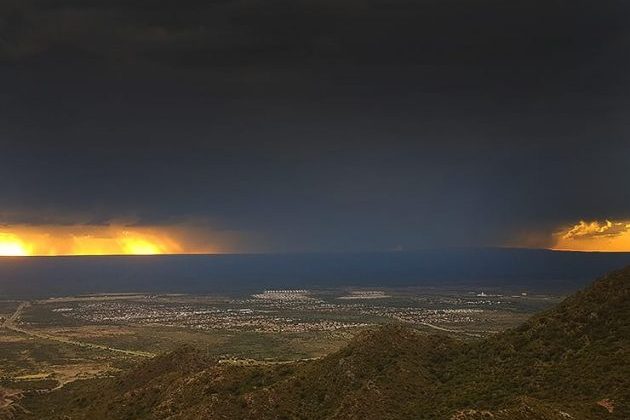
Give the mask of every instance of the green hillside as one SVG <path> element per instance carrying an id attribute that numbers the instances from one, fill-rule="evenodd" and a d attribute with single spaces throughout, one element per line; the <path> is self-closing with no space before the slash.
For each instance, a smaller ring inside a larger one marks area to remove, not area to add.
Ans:
<path id="1" fill-rule="evenodd" d="M 388 326 L 359 335 L 345 348 L 320 360 L 278 365 L 239 366 L 216 362 L 193 348 L 184 348 L 149 361 L 116 378 L 73 383 L 48 395 L 25 399 L 24 404 L 33 418 L 110 419 L 229 419 L 233 418 L 270 419 L 471 419 L 630 419 L 630 268 L 609 274 L 551 310 L 539 314 L 523 325 L 485 340 L 462 342 L 446 336 L 424 334 L 400 325 Z"/>

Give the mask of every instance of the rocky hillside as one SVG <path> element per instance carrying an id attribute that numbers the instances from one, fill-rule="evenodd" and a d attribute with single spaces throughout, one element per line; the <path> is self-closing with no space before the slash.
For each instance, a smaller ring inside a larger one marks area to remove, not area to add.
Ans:
<path id="1" fill-rule="evenodd" d="M 261 419 L 399 419 L 403 418 L 426 419 L 630 419 L 630 272 L 629 268 L 608 275 L 567 299 L 557 307 L 535 317 L 520 327 L 481 341 L 462 343 L 446 336 L 422 334 L 406 327 L 393 325 L 359 335 L 347 347 L 320 360 L 280 365 L 236 366 L 209 359 L 195 349 L 187 348 L 153 359 L 114 379 L 73 383 L 49 395 L 23 401 L 32 418 L 111 419 L 225 419 L 238 418 Z"/>

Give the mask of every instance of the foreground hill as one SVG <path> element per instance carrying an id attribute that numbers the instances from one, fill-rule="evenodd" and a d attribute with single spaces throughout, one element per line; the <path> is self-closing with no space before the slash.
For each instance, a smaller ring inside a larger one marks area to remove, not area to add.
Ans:
<path id="1" fill-rule="evenodd" d="M 390 326 L 360 334 L 347 347 L 320 360 L 278 365 L 240 366 L 216 362 L 193 348 L 184 348 L 151 360 L 117 378 L 73 383 L 48 395 L 24 400 L 32 418 L 111 419 L 218 419 L 222 418 L 389 419 L 412 418 L 465 420 L 470 419 L 630 419 L 630 268 L 611 273 L 552 309 L 534 317 L 522 326 L 485 340 L 464 343 L 446 336 L 422 334 L 404 326 Z"/>

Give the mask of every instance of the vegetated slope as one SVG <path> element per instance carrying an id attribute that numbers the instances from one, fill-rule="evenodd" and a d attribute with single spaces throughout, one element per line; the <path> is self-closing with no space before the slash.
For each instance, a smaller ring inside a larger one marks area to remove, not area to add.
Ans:
<path id="1" fill-rule="evenodd" d="M 24 404 L 36 418 L 179 419 L 217 418 L 394 419 L 458 419 L 629 419 L 630 413 L 630 272 L 629 268 L 609 274 L 552 309 L 534 317 L 523 325 L 485 340 L 463 343 L 446 336 L 422 334 L 404 326 L 389 326 L 360 334 L 347 347 L 320 360 L 273 366 L 237 366 L 215 362 L 190 347 L 158 357 L 115 379 L 75 383 L 41 398 L 34 398 Z"/>
<path id="2" fill-rule="evenodd" d="M 610 274 L 595 282 L 588 288 L 568 298 L 556 307 L 534 317 L 520 327 L 462 348 L 461 354 L 445 368 L 444 385 L 441 391 L 450 398 L 449 404 L 466 402 L 470 405 L 494 407 L 506 404 L 511 398 L 526 396 L 550 403 L 568 413 L 576 413 L 575 418 L 604 418 L 612 407 L 612 418 L 630 418 L 630 267 Z M 461 384 L 453 388 L 453 382 Z M 523 405 L 522 399 L 517 403 Z"/>

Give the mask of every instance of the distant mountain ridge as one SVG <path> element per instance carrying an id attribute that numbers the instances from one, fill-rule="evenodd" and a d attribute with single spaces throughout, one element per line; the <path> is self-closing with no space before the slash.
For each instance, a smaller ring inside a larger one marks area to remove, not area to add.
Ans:
<path id="1" fill-rule="evenodd" d="M 359 334 L 344 348 L 319 360 L 278 365 L 241 366 L 218 362 L 189 347 L 156 358 L 117 378 L 71 384 L 40 399 L 26 401 L 24 405 L 36 418 L 83 419 L 429 419 L 471 420 L 476 419 L 630 419 L 630 267 L 609 274 L 568 298 L 556 307 L 535 316 L 521 326 L 480 341 L 463 342 L 444 335 L 427 335 L 401 325 L 392 325 Z"/>
<path id="2" fill-rule="evenodd" d="M 246 294 L 268 288 L 323 288 L 353 286 L 359 287 L 454 286 L 511 287 L 515 286 L 532 291 L 571 292 L 583 287 L 595 277 L 612 269 L 630 264 L 630 253 L 594 253 L 555 251 L 535 249 L 483 248 L 452 248 L 402 252 L 285 254 L 121 256 L 77 257 L 0 257 L 0 295 L 27 298 L 58 296 L 86 293 L 144 292 L 151 293 L 199 293 Z"/>

